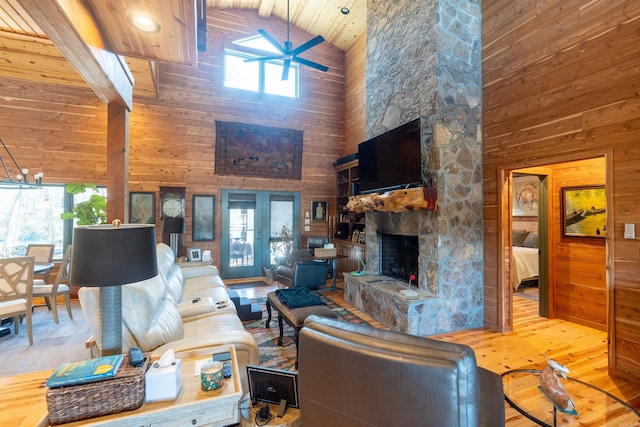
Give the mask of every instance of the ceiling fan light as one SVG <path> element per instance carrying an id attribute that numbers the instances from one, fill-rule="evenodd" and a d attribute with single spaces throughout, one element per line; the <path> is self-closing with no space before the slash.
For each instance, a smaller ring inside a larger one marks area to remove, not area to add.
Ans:
<path id="1" fill-rule="evenodd" d="M 340 12 L 345 15 L 348 15 L 350 13 L 350 9 L 347 7 L 341 7 Z"/>
<path id="2" fill-rule="evenodd" d="M 153 34 L 159 32 L 161 28 L 159 24 L 153 19 L 146 15 L 138 14 L 134 15 L 128 15 L 128 21 L 132 26 L 140 31 L 147 33 Z"/>

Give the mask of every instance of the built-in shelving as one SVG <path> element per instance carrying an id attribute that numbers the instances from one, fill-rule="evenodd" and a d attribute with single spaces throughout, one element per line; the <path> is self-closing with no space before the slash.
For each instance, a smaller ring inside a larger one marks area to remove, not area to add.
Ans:
<path id="1" fill-rule="evenodd" d="M 346 208 L 350 197 L 358 194 L 359 180 L 359 164 L 357 159 L 352 161 L 338 166 L 336 166 L 336 179 L 337 187 L 336 192 L 337 202 L 335 238 L 350 240 L 354 230 L 362 231 L 365 226 L 365 214 L 351 211 Z"/>

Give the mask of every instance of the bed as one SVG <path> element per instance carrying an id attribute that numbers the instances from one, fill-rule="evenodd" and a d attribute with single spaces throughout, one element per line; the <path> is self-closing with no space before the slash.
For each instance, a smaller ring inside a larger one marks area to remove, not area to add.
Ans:
<path id="1" fill-rule="evenodd" d="M 515 267 L 512 272 L 512 284 L 515 290 L 517 291 L 522 282 L 532 279 L 537 279 L 539 272 L 538 238 L 537 233 L 532 233 L 526 232 L 524 238 L 521 238 L 521 233 L 514 233 L 512 252 L 512 263 Z"/>

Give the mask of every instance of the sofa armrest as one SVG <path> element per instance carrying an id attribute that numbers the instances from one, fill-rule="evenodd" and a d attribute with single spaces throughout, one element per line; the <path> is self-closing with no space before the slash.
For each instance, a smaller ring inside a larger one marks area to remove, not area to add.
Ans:
<path id="1" fill-rule="evenodd" d="M 210 265 L 197 265 L 193 266 L 181 265 L 183 263 L 176 263 L 181 268 L 183 275 L 185 279 L 201 276 L 208 275 L 219 275 L 219 271 L 216 266 Z"/>

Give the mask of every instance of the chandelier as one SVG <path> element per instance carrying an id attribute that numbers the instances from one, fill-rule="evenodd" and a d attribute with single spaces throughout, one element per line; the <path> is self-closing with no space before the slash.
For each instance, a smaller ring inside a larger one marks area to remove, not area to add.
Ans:
<path id="1" fill-rule="evenodd" d="M 42 188 L 42 181 L 43 173 L 39 172 L 33 175 L 33 182 L 29 182 L 28 175 L 28 169 L 24 169 L 20 167 L 1 138 L 0 139 L 0 143 L 9 159 L 5 160 L 4 153 L 0 151 L 0 163 L 6 174 L 7 178 L 6 180 L 0 180 L 0 189 L 21 189 Z M 13 177 L 9 169 L 12 164 L 15 167 L 19 173 Z M 9 166 L 6 163 L 10 161 Z"/>

